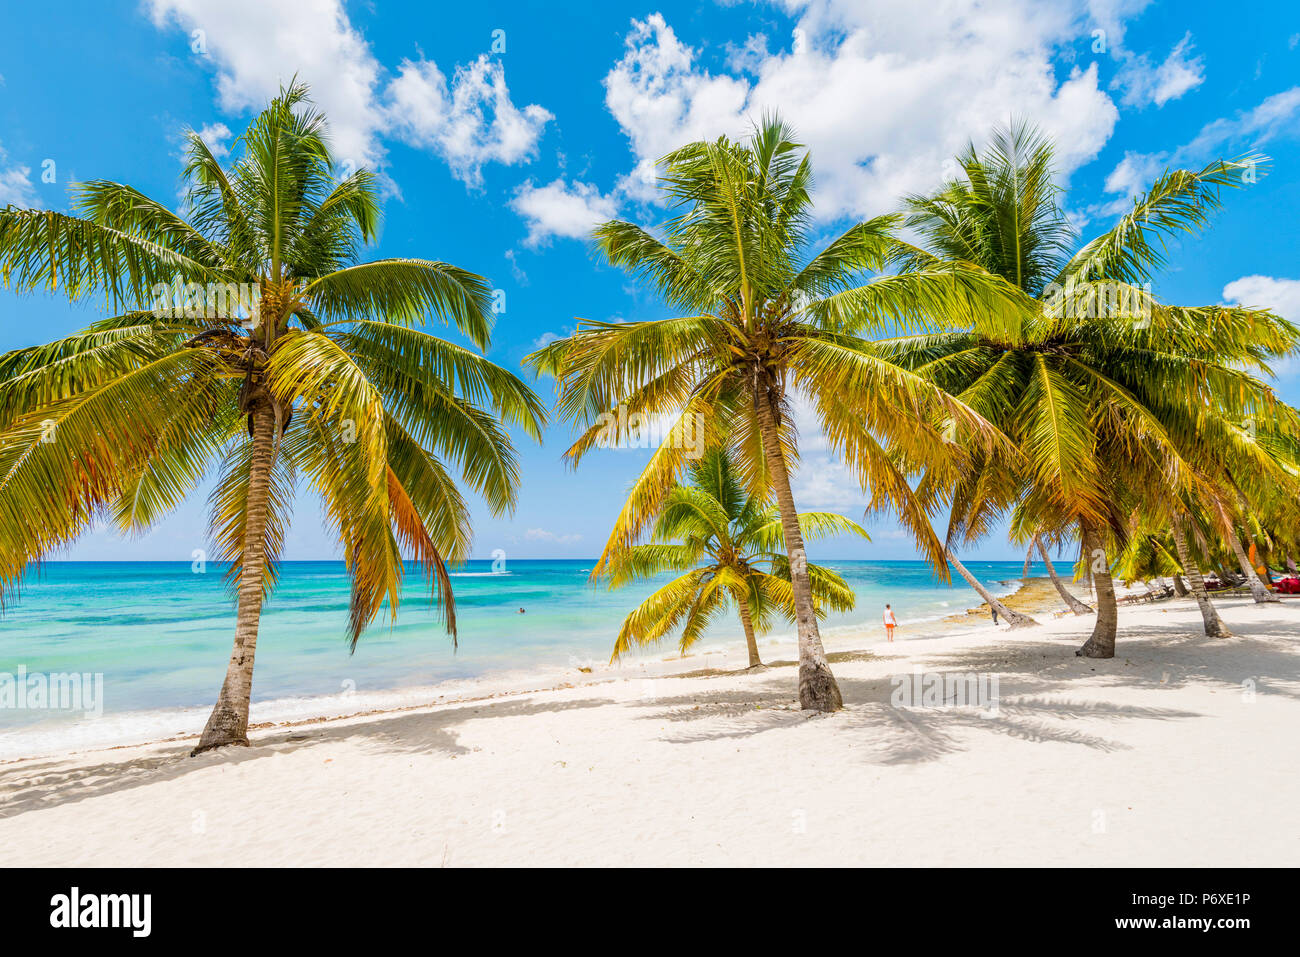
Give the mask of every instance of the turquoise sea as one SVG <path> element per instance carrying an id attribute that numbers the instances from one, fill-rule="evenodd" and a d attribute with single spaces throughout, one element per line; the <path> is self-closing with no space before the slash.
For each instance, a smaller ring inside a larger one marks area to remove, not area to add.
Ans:
<path id="1" fill-rule="evenodd" d="M 344 634 L 349 590 L 342 562 L 292 562 L 282 565 L 280 582 L 264 612 L 257 650 L 252 720 L 276 720 L 319 713 L 343 713 L 398 702 L 402 690 L 420 689 L 425 701 L 429 686 L 513 671 L 556 671 L 606 663 L 622 616 L 656 586 L 649 584 L 613 592 L 588 584 L 591 560 L 512 561 L 495 573 L 491 561 L 471 562 L 453 574 L 459 629 L 459 650 L 455 650 L 428 602 L 422 578 L 412 572 L 396 624 L 380 618 L 350 655 Z M 220 568 L 210 564 L 203 574 L 180 562 L 50 562 L 28 576 L 19 599 L 0 616 L 0 686 L 20 675 L 102 674 L 102 714 L 89 717 L 79 711 L 0 704 L 0 757 L 143 739 L 200 728 L 223 679 L 233 633 L 233 604 Z M 835 633 L 868 625 L 879 632 L 883 603 L 891 601 L 902 624 L 932 621 L 978 603 L 978 596 L 954 575 L 955 585 L 939 583 L 924 562 L 823 561 L 844 575 L 858 594 L 858 609 L 827 622 L 827 642 L 833 649 Z M 1013 590 L 1022 572 L 1022 562 L 972 562 L 967 567 L 998 594 Z M 701 649 L 740 641 L 739 625 L 726 620 L 713 629 Z M 668 644 L 645 654 L 655 660 L 673 653 L 676 646 Z"/>

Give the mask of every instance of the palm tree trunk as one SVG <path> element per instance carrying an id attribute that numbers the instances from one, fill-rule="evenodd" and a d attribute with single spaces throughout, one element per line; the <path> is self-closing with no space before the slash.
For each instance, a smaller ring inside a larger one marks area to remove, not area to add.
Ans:
<path id="1" fill-rule="evenodd" d="M 841 693 L 827 662 L 820 637 L 814 608 L 807 560 L 790 485 L 788 472 L 779 440 L 779 414 L 773 389 L 760 386 L 757 400 L 759 424 L 769 476 L 776 498 L 789 560 L 799 645 L 799 701 L 802 709 L 829 712 L 838 710 L 843 706 Z"/>
<path id="2" fill-rule="evenodd" d="M 955 556 L 946 551 L 947 559 L 965 580 L 1000 617 L 1005 618 L 1012 629 L 1037 626 L 1038 622 L 1029 616 L 1009 608 L 992 595 L 978 582 Z"/>
<path id="3" fill-rule="evenodd" d="M 1031 567 L 1034 549 L 1034 543 L 1031 542 L 1026 554 L 1024 565 L 1022 572 L 1022 581 L 1028 581 L 1030 574 Z"/>
<path id="4" fill-rule="evenodd" d="M 1246 579 L 1255 602 L 1259 603 L 1276 602 L 1281 600 L 1269 590 L 1260 579 L 1250 562 L 1234 528 L 1224 515 L 1226 536 L 1236 556 L 1242 572 Z"/>
<path id="5" fill-rule="evenodd" d="M 1076 655 L 1093 658 L 1114 658 L 1117 627 L 1117 606 L 1113 580 L 1102 540 L 1090 523 L 1081 522 L 1082 537 L 1096 591 L 1097 609 L 1097 620 L 1090 638 L 1076 651 Z M 1100 568 L 1095 567 L 1100 562 Z"/>
<path id="6" fill-rule="evenodd" d="M 265 555 L 265 529 L 275 437 L 275 415 L 269 403 L 262 402 L 253 410 L 253 430 L 245 530 L 239 583 L 236 625 L 233 649 L 219 697 L 192 755 L 227 745 L 248 745 L 247 733 L 254 659 L 262 604 Z"/>
<path id="7" fill-rule="evenodd" d="M 1190 594 L 1186 583 L 1181 575 L 1175 572 L 1172 577 L 1174 593 L 1176 597 L 1185 598 Z"/>
<path id="8" fill-rule="evenodd" d="M 1079 615 L 1093 614 L 1093 610 L 1090 606 L 1080 600 L 1069 591 L 1059 577 L 1049 556 L 1039 537 L 1035 536 L 1034 541 L 1044 561 L 1050 577 L 1061 599 L 1074 614 Z"/>
<path id="9" fill-rule="evenodd" d="M 750 612 L 746 604 L 742 602 L 737 602 L 739 612 L 747 644 L 749 663 L 748 668 L 757 668 L 762 666 L 757 645 Z"/>
<path id="10" fill-rule="evenodd" d="M 1289 572 L 1292 576 L 1296 576 L 1298 572 L 1296 563 L 1293 557 L 1288 554 L 1286 562 Z"/>
<path id="11" fill-rule="evenodd" d="M 1259 558 L 1260 564 L 1259 566 L 1262 570 L 1262 580 L 1271 591 L 1274 589 L 1275 585 L 1269 564 L 1269 556 L 1261 549 L 1256 546 L 1255 553 Z"/>
<path id="12" fill-rule="evenodd" d="M 1179 561 L 1190 584 L 1192 593 L 1196 600 L 1202 616 L 1205 634 L 1210 637 L 1231 637 L 1231 633 L 1219 616 L 1209 597 L 1199 566 L 1192 561 L 1188 547 L 1185 533 L 1179 519 L 1176 515 L 1171 523 L 1175 546 Z"/>

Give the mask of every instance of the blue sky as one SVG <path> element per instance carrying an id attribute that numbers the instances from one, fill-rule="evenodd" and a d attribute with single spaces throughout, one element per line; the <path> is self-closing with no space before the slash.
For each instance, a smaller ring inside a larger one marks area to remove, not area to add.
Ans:
<path id="1" fill-rule="evenodd" d="M 953 152 L 1014 114 L 1035 121 L 1055 136 L 1070 208 L 1086 236 L 1107 227 L 1123 204 L 1167 165 L 1192 166 L 1257 147 L 1274 159 L 1268 176 L 1232 195 L 1207 236 L 1176 245 L 1155 293 L 1191 305 L 1235 301 L 1271 307 L 1300 322 L 1300 179 L 1300 4 L 1263 0 L 1227 13 L 1221 4 L 1132 0 L 940 0 L 790 0 L 748 3 L 436 4 L 379 0 L 157 0 L 122 2 L 51 2 L 8 6 L 0 39 L 0 202 L 64 209 L 72 181 L 109 177 L 178 204 L 179 133 L 189 126 L 226 145 L 283 81 L 298 73 L 332 119 L 335 148 L 344 159 L 379 170 L 385 185 L 385 225 L 374 256 L 418 255 L 448 260 L 486 275 L 506 295 L 490 356 L 511 369 L 541 341 L 571 331 L 577 319 L 650 319 L 664 314 L 658 302 L 592 256 L 583 238 L 594 222 L 615 216 L 656 223 L 660 215 L 647 174 L 655 157 L 688 140 L 744 132 L 751 117 L 778 108 L 813 152 L 819 231 L 828 238 L 852 220 L 893 210 L 901 194 L 934 186 Z M 502 548 L 511 557 L 588 557 L 598 553 L 644 451 L 610 450 L 591 455 L 575 474 L 560 462 L 571 432 L 552 426 L 543 447 L 520 441 L 524 481 L 517 513 L 499 520 L 476 508 L 476 556 Z M 72 559 L 186 559 L 205 543 L 202 495 L 141 540 L 123 541 L 105 530 L 90 534 L 67 554 Z M 93 320 L 97 308 L 4 293 L 0 295 L 0 350 L 57 338 Z M 809 435 L 795 489 L 801 508 L 833 508 L 860 518 L 862 494 Z M 821 547 L 826 557 L 911 558 L 915 550 L 892 522 L 877 521 L 872 545 L 842 540 Z M 313 500 L 302 496 L 286 557 L 334 557 Z M 1017 549 L 995 535 L 971 553 L 989 559 L 1020 557 Z M 1283 396 L 1300 403 L 1300 366 L 1278 370 Z"/>

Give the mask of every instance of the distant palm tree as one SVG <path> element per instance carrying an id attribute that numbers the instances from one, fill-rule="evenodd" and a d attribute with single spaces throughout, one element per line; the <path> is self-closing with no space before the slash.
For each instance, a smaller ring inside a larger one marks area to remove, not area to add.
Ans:
<path id="1" fill-rule="evenodd" d="M 28 564 L 73 541 L 102 516 L 124 532 L 144 532 L 215 471 L 210 527 L 215 559 L 228 562 L 237 604 L 234 646 L 220 695 L 196 751 L 246 742 L 253 664 L 263 600 L 271 589 L 299 477 L 312 485 L 339 540 L 352 584 L 348 632 L 353 646 L 385 602 L 394 615 L 401 597 L 404 548 L 430 577 L 453 639 L 457 624 L 446 562 L 464 560 L 470 551 L 469 513 L 449 466 L 497 512 L 513 508 L 520 473 L 503 420 L 538 438 L 545 418 L 539 401 L 519 379 L 471 351 L 411 327 L 431 315 L 452 321 L 479 348 L 487 347 L 491 325 L 490 290 L 483 278 L 443 262 L 415 258 L 357 262 L 359 247 L 377 235 L 378 203 L 372 174 L 363 170 L 336 180 L 322 115 L 307 108 L 306 88 L 296 84 L 280 93 L 241 136 L 242 156 L 226 169 L 195 132 L 188 137 L 186 218 L 128 186 L 99 180 L 78 187 L 77 216 L 9 207 L 0 212 L 0 278 L 15 292 L 43 288 L 79 299 L 98 292 L 123 313 L 74 336 L 0 357 L 0 595 L 16 593 Z"/>
<path id="2" fill-rule="evenodd" d="M 1161 304 L 1149 290 L 1149 278 L 1163 263 L 1163 240 L 1199 230 L 1219 203 L 1219 189 L 1240 185 L 1258 158 L 1213 163 L 1198 171 L 1167 171 L 1110 230 L 1080 247 L 1054 181 L 1051 145 L 1026 125 L 995 131 L 983 154 L 970 147 L 959 159 L 961 175 L 934 194 L 909 199 L 909 224 L 923 239 L 901 263 L 905 269 L 931 270 L 942 264 L 987 270 L 1023 291 L 1028 304 L 1020 323 L 981 329 L 954 320 L 948 332 L 899 338 L 886 356 L 951 393 L 1014 440 L 1017 455 L 976 455 L 961 468 L 933 474 L 922 490 L 933 508 L 947 500 L 954 506 L 948 541 L 971 540 L 987 532 L 996 516 L 1012 508 L 1012 535 L 1022 543 L 1042 533 L 1061 540 L 1078 530 L 1097 591 L 1098 615 L 1093 633 L 1078 653 L 1092 657 L 1113 657 L 1117 617 L 1108 552 L 1124 545 L 1127 516 L 1119 504 L 1124 487 L 1148 496 L 1175 497 L 1198 485 L 1208 449 L 1226 450 L 1237 443 L 1226 424 L 1282 407 L 1272 389 L 1249 370 L 1267 370 L 1266 360 L 1295 350 L 1300 331 L 1266 310 L 1220 306 L 1184 307 Z M 1280 413 L 1294 431 L 1294 411 Z"/>
<path id="3" fill-rule="evenodd" d="M 1061 599 L 1075 615 L 1093 614 L 1093 609 L 1070 592 L 1058 574 L 1040 534 L 1035 534 L 1031 540 L 1031 553 L 1035 547 L 1042 557 L 1051 580 Z"/>
<path id="4" fill-rule="evenodd" d="M 820 641 L 807 557 L 789 478 L 799 451 L 791 404 L 796 395 L 807 399 L 836 456 L 864 486 L 884 489 L 897 500 L 903 522 L 920 541 L 924 553 L 945 578 L 944 549 L 911 498 L 911 488 L 882 450 L 880 436 L 905 444 L 919 457 L 943 449 L 943 437 L 932 422 L 942 415 L 959 421 L 991 443 L 997 433 L 931 383 L 884 360 L 874 344 L 857 337 L 861 332 L 939 324 L 941 317 L 972 316 L 985 325 L 1013 319 L 1020 293 L 982 270 L 946 265 L 869 279 L 888 266 L 901 248 L 891 232 L 899 218 L 883 217 L 854 225 L 817 254 L 805 253 L 811 225 L 811 163 L 786 126 L 774 118 L 764 120 L 747 141 L 692 142 L 660 160 L 661 184 L 674 213 L 660 234 L 627 222 L 609 221 L 594 232 L 601 255 L 652 286 L 679 316 L 663 320 L 619 323 L 583 321 L 575 334 L 547 345 L 525 360 L 559 382 L 559 411 L 585 428 L 566 456 L 574 466 L 593 448 L 625 439 L 640 417 L 675 416 L 671 429 L 632 488 L 593 575 L 633 543 L 675 486 L 697 441 L 727 446 L 747 491 L 762 498 L 774 492 L 790 564 L 800 650 L 799 697 L 803 709 L 836 710 L 842 700 Z"/>
<path id="5" fill-rule="evenodd" d="M 726 452 L 715 449 L 689 467 L 690 484 L 671 489 L 654 524 L 650 542 L 623 550 L 605 566 L 611 589 L 668 572 L 686 572 L 655 592 L 625 618 L 611 658 L 615 659 L 635 646 L 651 645 L 680 628 L 679 649 L 684 652 L 699 640 L 708 624 L 734 604 L 744 629 L 751 669 L 761 666 L 755 631 L 768 631 L 774 614 L 796 621 L 789 564 L 785 555 L 781 519 L 775 507 L 746 493 Z M 815 613 L 853 610 L 856 596 L 841 576 L 827 568 L 808 565 Z M 869 537 L 857 523 L 832 512 L 799 513 L 800 529 L 808 539 L 846 533 Z"/>

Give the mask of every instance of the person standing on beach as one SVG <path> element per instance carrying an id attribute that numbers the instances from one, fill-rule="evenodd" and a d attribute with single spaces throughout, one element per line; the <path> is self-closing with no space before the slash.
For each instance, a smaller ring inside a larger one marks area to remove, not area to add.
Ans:
<path id="1" fill-rule="evenodd" d="M 886 604 L 883 615 L 883 620 L 887 635 L 887 641 L 893 642 L 894 638 L 894 631 L 897 624 L 896 618 L 889 604 Z"/>

